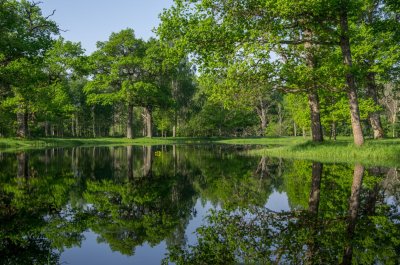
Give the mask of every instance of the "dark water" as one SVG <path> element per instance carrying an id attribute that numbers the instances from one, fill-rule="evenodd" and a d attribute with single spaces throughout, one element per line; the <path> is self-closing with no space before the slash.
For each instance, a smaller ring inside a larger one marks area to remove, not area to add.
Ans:
<path id="1" fill-rule="evenodd" d="M 58 149 L 0 154 L 0 264 L 159 264 L 163 261 L 185 264 L 400 264 L 400 172 L 397 168 L 365 167 L 358 165 L 336 165 L 262 157 L 250 157 L 239 154 L 246 147 L 206 146 L 115 147 Z"/>

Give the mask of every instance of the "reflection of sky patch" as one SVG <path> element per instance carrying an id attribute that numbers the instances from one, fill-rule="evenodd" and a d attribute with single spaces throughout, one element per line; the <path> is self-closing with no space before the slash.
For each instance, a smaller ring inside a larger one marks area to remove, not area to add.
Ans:
<path id="1" fill-rule="evenodd" d="M 120 265 L 131 264 L 160 264 L 166 250 L 166 246 L 165 242 L 151 248 L 148 244 L 135 248 L 135 256 L 125 256 L 116 251 L 112 251 L 107 243 L 99 243 L 97 239 L 97 235 L 91 231 L 83 233 L 86 239 L 82 244 L 80 248 L 75 248 L 69 249 L 62 253 L 61 260 L 61 264 L 90 264 L 103 265 L 116 264 Z"/>
<path id="2" fill-rule="evenodd" d="M 286 193 L 284 192 L 281 193 L 275 190 L 270 196 L 265 206 L 267 208 L 273 211 L 279 212 L 284 211 L 290 211 L 290 209 L 288 201 L 288 197 Z"/>

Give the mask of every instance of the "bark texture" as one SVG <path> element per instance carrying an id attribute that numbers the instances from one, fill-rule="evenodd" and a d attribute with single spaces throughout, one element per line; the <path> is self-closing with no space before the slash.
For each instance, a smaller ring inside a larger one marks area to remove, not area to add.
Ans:
<path id="1" fill-rule="evenodd" d="M 147 107 L 144 109 L 145 113 L 146 129 L 146 137 L 152 138 L 151 137 L 153 136 L 152 127 L 152 111 L 151 107 Z"/>
<path id="2" fill-rule="evenodd" d="M 128 107 L 127 130 L 127 138 L 129 139 L 133 139 L 133 107 L 130 103 L 128 106 Z"/>
<path id="3" fill-rule="evenodd" d="M 364 138 L 361 125 L 359 110 L 359 106 L 357 96 L 357 92 L 354 75 L 351 71 L 352 65 L 352 57 L 351 52 L 348 25 L 348 21 L 347 12 L 345 11 L 340 14 L 340 20 L 341 32 L 340 43 L 344 64 L 349 68 L 346 75 L 347 91 L 349 102 L 351 118 L 351 122 L 354 140 L 355 145 L 360 146 L 364 144 Z"/>

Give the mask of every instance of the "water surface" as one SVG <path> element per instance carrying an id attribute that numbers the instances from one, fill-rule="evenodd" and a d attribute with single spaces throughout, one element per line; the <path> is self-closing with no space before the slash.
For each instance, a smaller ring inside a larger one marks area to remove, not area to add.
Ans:
<path id="1" fill-rule="evenodd" d="M 360 165 L 337 165 L 303 161 L 288 161 L 276 158 L 244 156 L 242 152 L 247 146 L 200 145 L 202 146 L 104 147 L 57 149 L 0 154 L 0 264 L 159 264 L 163 261 L 185 264 L 227 264 L 231 263 L 262 264 L 276 263 L 285 264 L 399 264 L 400 248 L 399 215 L 400 185 L 399 170 L 395 168 L 367 167 Z"/>

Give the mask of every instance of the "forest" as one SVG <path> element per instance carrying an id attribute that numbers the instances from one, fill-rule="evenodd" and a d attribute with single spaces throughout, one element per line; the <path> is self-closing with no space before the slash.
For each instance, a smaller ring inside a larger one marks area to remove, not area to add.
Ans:
<path id="1" fill-rule="evenodd" d="M 98 42 L 96 51 L 87 56 L 81 45 L 61 38 L 62 31 L 50 14 L 43 13 L 39 2 L 8 0 L 0 0 L 0 136 L 26 138 L 51 137 L 64 138 L 124 137 L 130 139 L 140 137 L 235 137 L 262 136 L 296 136 L 311 137 L 313 141 L 320 142 L 327 138 L 334 139 L 338 136 L 352 136 L 356 146 L 361 146 L 366 138 L 399 137 L 398 115 L 400 110 L 400 2 L 395 0 L 308 0 L 304 1 L 286 0 L 175 0 L 174 5 L 160 14 L 161 23 L 155 30 L 157 37 L 146 40 L 136 37 L 134 29 L 128 28 L 111 34 L 107 40 Z"/>

